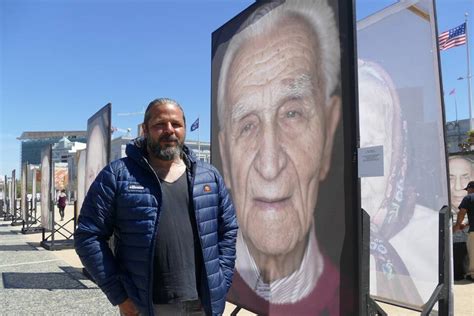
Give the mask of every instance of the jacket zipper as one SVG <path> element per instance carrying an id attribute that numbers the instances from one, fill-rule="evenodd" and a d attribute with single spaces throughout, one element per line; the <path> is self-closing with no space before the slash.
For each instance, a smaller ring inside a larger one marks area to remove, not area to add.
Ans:
<path id="1" fill-rule="evenodd" d="M 148 292 L 149 298 L 148 303 L 149 315 L 153 315 L 153 300 L 152 302 L 153 292 L 152 288 L 153 286 L 153 267 L 154 259 L 153 257 L 156 240 L 156 236 L 159 220 L 159 215 L 162 212 L 158 209 L 161 207 L 162 199 L 162 191 L 161 184 L 158 177 L 156 173 L 149 163 L 144 159 L 143 160 L 152 172 L 158 184 L 159 190 L 161 194 L 159 198 L 157 198 L 158 202 L 156 218 L 154 226 L 152 241 L 149 256 L 149 261 L 150 263 L 148 268 L 150 277 L 149 282 L 149 288 Z"/>
<path id="2" fill-rule="evenodd" d="M 192 162 L 191 175 L 191 184 L 190 182 L 191 188 L 190 193 L 193 206 L 196 224 L 196 228 L 198 233 L 198 238 L 199 242 L 202 261 L 202 265 L 204 270 L 204 278 L 206 279 L 206 283 L 208 283 L 207 280 L 207 269 L 205 263 L 204 257 L 203 248 L 201 237 L 201 233 L 199 223 L 197 211 L 197 209 L 194 202 L 194 182 L 196 174 L 197 164 L 195 161 L 193 164 Z M 209 293 L 209 303 L 211 303 L 210 292 Z M 211 314 L 212 312 L 212 303 L 210 307 L 211 309 Z"/>
<path id="3" fill-rule="evenodd" d="M 191 173 L 191 184 L 190 182 L 191 188 L 190 192 L 191 198 L 191 200 L 193 204 L 194 213 L 196 222 L 196 226 L 198 234 L 200 246 L 200 252 L 201 250 L 203 260 L 204 262 L 204 257 L 202 252 L 203 248 L 201 238 L 201 233 L 197 214 L 197 210 L 194 201 L 194 183 L 197 165 L 196 167 L 196 163 L 193 163 Z M 206 270 L 205 265 L 203 261 L 204 266 L 204 270 L 205 268 Z"/>

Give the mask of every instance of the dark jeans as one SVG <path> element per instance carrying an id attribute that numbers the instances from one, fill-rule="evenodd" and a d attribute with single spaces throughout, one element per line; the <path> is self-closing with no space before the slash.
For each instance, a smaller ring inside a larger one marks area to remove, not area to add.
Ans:
<path id="1" fill-rule="evenodd" d="M 464 242 L 455 242 L 457 243 L 453 243 L 453 264 L 454 276 L 454 280 L 460 280 L 464 279 L 464 276 L 466 272 L 465 269 L 465 262 L 467 254 L 467 250 L 466 243 Z"/>
<path id="2" fill-rule="evenodd" d="M 60 214 L 62 220 L 64 217 L 64 213 L 65 207 L 59 207 L 58 205 L 59 210 L 59 214 Z"/>
<path id="3" fill-rule="evenodd" d="M 189 316 L 187 315 L 194 316 L 205 316 L 205 313 L 201 304 L 199 300 L 192 301 L 188 301 L 170 304 L 154 304 L 154 314 L 160 316 Z"/>

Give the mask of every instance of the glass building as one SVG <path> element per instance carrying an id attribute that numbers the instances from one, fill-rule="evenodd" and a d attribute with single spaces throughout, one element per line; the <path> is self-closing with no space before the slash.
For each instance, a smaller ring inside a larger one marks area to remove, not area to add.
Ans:
<path id="1" fill-rule="evenodd" d="M 48 131 L 44 132 L 38 131 L 36 132 L 23 132 L 21 136 L 16 139 L 21 140 L 21 148 L 20 167 L 23 163 L 36 164 L 40 164 L 41 160 L 41 153 L 42 149 L 48 145 L 58 143 L 63 137 L 67 137 L 68 140 L 72 142 L 81 142 L 86 143 L 87 137 L 87 131 Z"/>

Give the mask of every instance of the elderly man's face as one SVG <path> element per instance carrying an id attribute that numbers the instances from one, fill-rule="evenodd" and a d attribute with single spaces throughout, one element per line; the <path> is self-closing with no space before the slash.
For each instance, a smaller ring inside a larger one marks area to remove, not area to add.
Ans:
<path id="1" fill-rule="evenodd" d="M 463 158 L 454 158 L 449 160 L 450 181 L 451 199 L 451 204 L 453 208 L 457 209 L 463 198 L 468 193 L 464 189 L 467 185 L 471 179 L 472 175 L 472 167 L 471 163 L 467 160 Z"/>
<path id="2" fill-rule="evenodd" d="M 309 26 L 293 18 L 283 18 L 273 30 L 245 42 L 236 55 L 230 67 L 227 85 L 226 114 L 219 137 L 226 183 L 231 189 L 241 230 L 250 248 L 271 256 L 283 255 L 304 244 L 313 220 L 313 214 L 317 199 L 319 183 L 326 175 L 329 168 L 333 136 L 339 120 L 339 98 L 333 97 L 326 103 L 324 76 L 321 72 L 319 45 Z"/>

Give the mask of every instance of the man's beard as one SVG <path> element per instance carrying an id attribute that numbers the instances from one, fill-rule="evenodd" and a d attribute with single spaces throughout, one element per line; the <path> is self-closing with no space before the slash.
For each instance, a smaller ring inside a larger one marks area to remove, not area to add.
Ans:
<path id="1" fill-rule="evenodd" d="M 176 136 L 162 136 L 156 141 L 155 141 L 149 137 L 146 138 L 147 146 L 149 153 L 160 160 L 169 161 L 173 160 L 181 155 L 183 151 L 183 145 Z M 177 146 L 161 146 L 159 141 L 175 141 Z"/>

